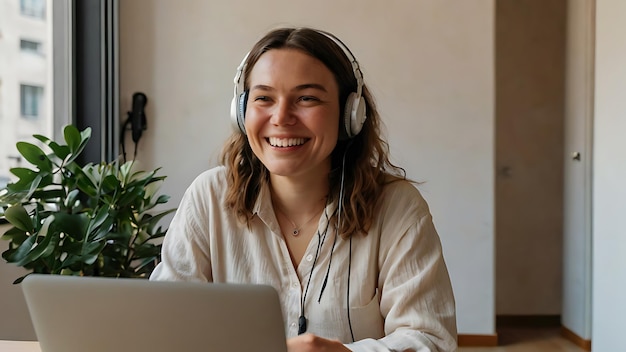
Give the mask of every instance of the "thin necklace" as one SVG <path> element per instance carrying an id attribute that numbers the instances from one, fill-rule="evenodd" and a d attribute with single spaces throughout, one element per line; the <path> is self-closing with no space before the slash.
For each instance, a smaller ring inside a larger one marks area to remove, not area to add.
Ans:
<path id="1" fill-rule="evenodd" d="M 318 215 L 319 211 L 314 214 L 311 218 L 304 223 L 302 225 L 298 226 L 291 220 L 279 206 L 276 206 L 276 208 L 281 215 L 290 222 L 293 227 L 292 234 L 294 236 L 298 236 L 300 233 L 301 229 L 313 220 Z M 322 210 L 324 209 L 323 207 Z"/>

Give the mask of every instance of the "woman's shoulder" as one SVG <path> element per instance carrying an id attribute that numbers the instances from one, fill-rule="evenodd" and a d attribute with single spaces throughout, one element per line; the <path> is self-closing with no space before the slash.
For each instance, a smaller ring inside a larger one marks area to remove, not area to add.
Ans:
<path id="1" fill-rule="evenodd" d="M 429 213 L 429 208 L 426 201 L 417 187 L 417 183 L 405 179 L 397 178 L 392 178 L 387 181 L 383 187 L 380 199 L 380 209 L 396 209 L 394 210 L 404 209 L 404 211 L 410 211 L 418 213 Z"/>
<path id="2" fill-rule="evenodd" d="M 436 233 L 432 223 L 432 216 L 428 204 L 418 189 L 416 184 L 410 181 L 402 179 L 398 179 L 385 184 L 384 188 L 376 208 L 376 213 L 373 230 L 378 231 L 381 242 L 381 253 L 387 253 L 384 249 L 388 249 L 397 244 L 400 238 L 410 239 L 410 243 L 415 243 L 426 237 L 435 239 Z M 410 234 L 407 238 L 404 236 Z"/>
<path id="3" fill-rule="evenodd" d="M 222 166 L 217 166 L 210 169 L 204 171 L 197 176 L 193 181 L 189 187 L 191 191 L 198 190 L 203 192 L 209 190 L 217 190 L 224 189 L 227 181 L 226 167 Z"/>
<path id="4" fill-rule="evenodd" d="M 422 198 L 421 194 L 417 187 L 416 188 L 417 183 L 406 179 L 400 178 L 387 178 L 386 182 L 384 183 L 382 193 L 383 197 L 406 198 L 408 199 L 417 197 Z"/>
<path id="5" fill-rule="evenodd" d="M 226 181 L 226 167 L 221 165 L 220 166 L 216 166 L 206 170 L 199 174 L 196 178 L 194 182 L 201 182 L 222 181 Z"/>

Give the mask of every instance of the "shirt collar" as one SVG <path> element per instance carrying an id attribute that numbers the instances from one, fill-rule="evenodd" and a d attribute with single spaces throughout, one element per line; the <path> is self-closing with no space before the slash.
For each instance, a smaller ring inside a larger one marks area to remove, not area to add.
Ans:
<path id="1" fill-rule="evenodd" d="M 269 187 L 269 183 L 264 183 L 260 190 L 253 208 L 253 216 L 258 216 L 260 220 L 274 232 L 280 235 L 281 231 L 273 207 L 271 196 L 271 192 Z M 333 197 L 333 201 L 326 204 L 323 215 L 324 219 L 320 225 L 323 228 L 327 227 L 327 222 L 332 220 L 333 216 L 336 215 L 336 211 L 338 204 L 338 197 Z"/>

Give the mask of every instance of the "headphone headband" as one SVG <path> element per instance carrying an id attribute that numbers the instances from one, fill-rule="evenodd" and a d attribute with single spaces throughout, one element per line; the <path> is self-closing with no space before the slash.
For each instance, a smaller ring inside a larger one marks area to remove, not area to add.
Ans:
<path id="1" fill-rule="evenodd" d="M 316 32 L 323 35 L 335 43 L 341 49 L 351 65 L 357 84 L 356 92 L 350 93 L 346 100 L 343 115 L 343 121 L 341 125 L 346 136 L 349 138 L 356 136 L 361 130 L 366 118 L 366 107 L 364 99 L 362 97 L 362 92 L 364 83 L 363 79 L 363 75 L 357 60 L 347 46 L 339 39 L 330 33 L 319 30 L 313 30 Z M 247 93 L 244 86 L 245 82 L 245 71 L 247 66 L 247 62 L 250 51 L 244 57 L 241 63 L 238 67 L 234 79 L 234 95 L 231 104 L 231 119 L 234 126 L 243 133 L 246 134 L 245 127 L 245 114 L 247 99 Z"/>
<path id="2" fill-rule="evenodd" d="M 316 30 L 319 33 L 324 35 L 333 41 L 343 51 L 345 56 L 347 57 L 351 64 L 354 76 L 357 82 L 357 89 L 356 93 L 359 97 L 362 95 L 363 81 L 363 76 L 358 62 L 348 47 L 338 38 L 332 34 L 326 31 Z"/>

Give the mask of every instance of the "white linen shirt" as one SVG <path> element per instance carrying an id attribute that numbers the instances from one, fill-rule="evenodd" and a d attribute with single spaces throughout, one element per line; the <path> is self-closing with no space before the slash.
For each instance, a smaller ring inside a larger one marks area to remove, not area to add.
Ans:
<path id="1" fill-rule="evenodd" d="M 186 191 L 164 239 L 161 260 L 151 275 L 150 280 L 175 280 L 209 282 L 266 284 L 273 286 L 279 293 L 287 337 L 297 336 L 302 300 L 307 321 L 307 332 L 326 338 L 340 340 L 352 351 L 456 351 L 456 323 L 454 299 L 448 272 L 442 254 L 442 249 L 427 204 L 415 187 L 407 181 L 396 181 L 385 186 L 375 212 L 375 217 L 368 235 L 352 235 L 352 241 L 337 236 L 332 215 L 338 203 L 328 204 L 319 221 L 318 228 L 297 268 L 293 264 L 273 209 L 269 187 L 262 188 L 255 204 L 250 227 L 240 223 L 233 213 L 224 209 L 227 184 L 225 168 L 221 166 L 207 171 L 198 176 Z M 349 290 L 349 319 L 346 302 Z M 351 341 L 350 324 L 356 341 Z M 325 276 L 327 283 L 322 292 Z"/>

